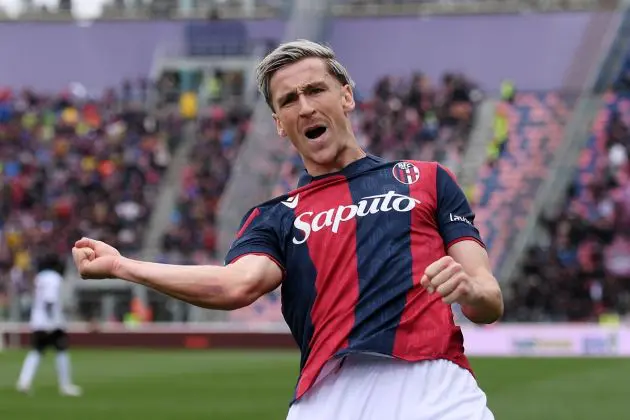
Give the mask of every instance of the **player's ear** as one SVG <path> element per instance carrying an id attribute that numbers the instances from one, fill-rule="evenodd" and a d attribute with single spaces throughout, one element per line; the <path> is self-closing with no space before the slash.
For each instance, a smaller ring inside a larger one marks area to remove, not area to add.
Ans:
<path id="1" fill-rule="evenodd" d="M 273 113 L 272 115 L 276 126 L 277 132 L 280 137 L 286 137 L 286 132 L 282 126 L 282 124 L 277 115 L 278 114 Z"/>
<path id="2" fill-rule="evenodd" d="M 348 83 L 342 87 L 342 107 L 345 112 L 352 112 L 355 108 L 355 102 L 352 88 Z"/>

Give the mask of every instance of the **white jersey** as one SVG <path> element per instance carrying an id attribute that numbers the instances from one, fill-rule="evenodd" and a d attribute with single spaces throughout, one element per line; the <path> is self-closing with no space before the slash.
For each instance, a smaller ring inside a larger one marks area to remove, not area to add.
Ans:
<path id="1" fill-rule="evenodd" d="M 57 329 L 63 328 L 64 323 L 61 296 L 61 286 L 63 279 L 61 275 L 55 271 L 51 270 L 45 270 L 37 274 L 34 281 L 34 290 L 31 311 L 30 326 L 32 330 L 38 330 L 51 331 Z M 50 313 L 46 310 L 47 305 L 51 305 L 52 309 Z"/>

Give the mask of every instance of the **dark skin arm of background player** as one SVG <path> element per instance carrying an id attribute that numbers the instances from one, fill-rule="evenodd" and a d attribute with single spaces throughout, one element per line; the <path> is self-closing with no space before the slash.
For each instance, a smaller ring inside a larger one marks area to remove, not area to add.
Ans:
<path id="1" fill-rule="evenodd" d="M 504 307 L 502 293 L 498 282 L 492 273 L 492 271 L 487 252 L 477 241 L 465 240 L 452 245 L 448 250 L 448 255 L 461 265 L 464 271 L 470 276 L 474 291 L 471 302 L 467 304 L 462 304 L 462 313 L 471 321 L 478 324 L 489 324 L 495 322 L 503 315 Z"/>

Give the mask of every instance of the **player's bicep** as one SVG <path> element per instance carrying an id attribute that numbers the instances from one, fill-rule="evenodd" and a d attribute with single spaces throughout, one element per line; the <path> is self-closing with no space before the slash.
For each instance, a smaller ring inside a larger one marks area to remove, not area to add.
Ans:
<path id="1" fill-rule="evenodd" d="M 449 247 L 461 240 L 470 239 L 477 241 L 480 246 L 485 246 L 478 230 L 474 225 L 475 215 L 463 191 L 455 181 L 452 175 L 444 168 L 438 165 L 436 176 L 437 202 L 437 219 L 439 231 L 445 246 Z"/>
<path id="2" fill-rule="evenodd" d="M 276 289 L 281 283 L 284 276 L 283 270 L 276 261 L 266 255 L 247 254 L 228 265 L 228 269 L 233 270 L 236 274 L 234 277 L 239 279 L 239 284 L 240 292 L 248 296 L 248 300 L 254 301 L 260 297 Z"/>

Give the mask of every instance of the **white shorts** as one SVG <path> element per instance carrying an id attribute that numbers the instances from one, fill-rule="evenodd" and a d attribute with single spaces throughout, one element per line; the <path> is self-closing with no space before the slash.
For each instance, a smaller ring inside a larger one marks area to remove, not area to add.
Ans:
<path id="1" fill-rule="evenodd" d="M 492 412 L 488 409 L 486 396 L 470 372 L 447 360 L 434 360 L 411 363 L 377 356 L 354 356 L 348 356 L 339 369 L 335 369 L 318 382 L 297 402 L 290 407 L 287 420 L 495 420 Z"/>

